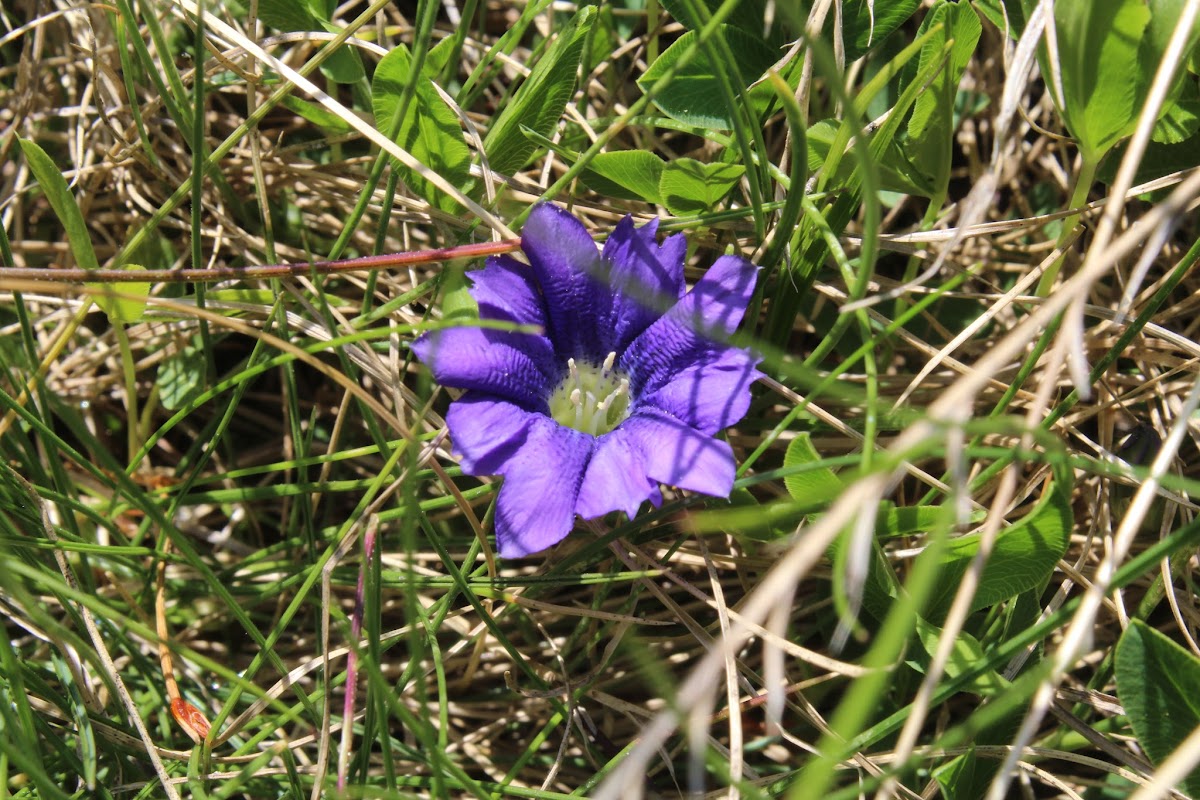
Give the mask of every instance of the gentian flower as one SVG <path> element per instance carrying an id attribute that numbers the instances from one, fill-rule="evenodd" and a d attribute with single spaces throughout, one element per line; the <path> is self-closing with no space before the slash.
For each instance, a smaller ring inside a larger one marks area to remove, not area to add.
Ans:
<path id="1" fill-rule="evenodd" d="M 483 269 L 470 275 L 481 319 L 537 327 L 541 334 L 458 326 L 424 334 L 411 347 L 440 384 L 467 390 L 449 409 L 445 420 L 465 474 L 505 476 L 494 515 L 498 550 L 506 558 L 525 556 L 555 545 L 573 529 L 576 514 L 588 520 L 619 510 L 633 518 L 644 501 L 661 506 L 661 483 L 720 498 L 729 496 L 736 471 L 731 447 L 713 434 L 739 421 L 747 411 L 759 357 L 725 342 L 741 320 L 756 283 L 756 267 L 743 257 L 723 255 L 686 295 L 683 264 L 687 245 L 681 234 L 656 242 L 657 220 L 636 229 L 629 215 L 618 224 L 600 253 L 582 224 L 567 212 L 547 203 L 534 207 L 521 233 L 528 266 L 509 256 L 490 257 Z"/>

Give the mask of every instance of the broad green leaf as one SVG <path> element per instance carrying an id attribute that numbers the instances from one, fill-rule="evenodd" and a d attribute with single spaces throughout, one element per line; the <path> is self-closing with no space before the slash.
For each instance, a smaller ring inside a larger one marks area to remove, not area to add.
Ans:
<path id="1" fill-rule="evenodd" d="M 661 205 L 659 186 L 666 162 L 652 152 L 641 150 L 625 150 L 598 154 L 588 163 L 588 167 L 581 176 L 585 184 L 595 192 L 619 199 L 638 199 Z"/>
<path id="2" fill-rule="evenodd" d="M 322 73 L 335 83 L 344 84 L 352 84 L 364 80 L 366 73 L 360 57 L 356 48 L 343 44 L 324 61 L 320 67 Z M 341 28 L 333 23 L 322 20 L 321 25 L 328 33 L 337 34 L 341 32 Z"/>
<path id="3" fill-rule="evenodd" d="M 1159 119 L 1153 132 L 1153 141 L 1164 144 L 1178 144 L 1192 138 L 1200 128 L 1200 90 L 1194 77 L 1188 76 L 1182 82 L 1179 94 L 1175 101 L 1169 105 Z M 1200 160 L 1199 150 L 1197 160 Z"/>
<path id="4" fill-rule="evenodd" d="M 192 342 L 181 348 L 162 361 L 158 368 L 156 382 L 161 402 L 166 409 L 174 411 L 180 409 L 201 391 L 204 385 L 207 366 L 207 362 L 196 343 Z"/>
<path id="5" fill-rule="evenodd" d="M 1151 9 L 1142 0 L 1123 0 L 1100 4 L 1085 0 L 1064 0 L 1055 4 L 1055 25 L 1061 70 L 1057 73 L 1062 89 L 1062 96 L 1057 98 L 1060 112 L 1072 134 L 1078 141 L 1085 159 L 1094 164 L 1119 140 L 1131 133 L 1144 98 L 1139 89 L 1145 82 L 1139 68 L 1139 46 L 1151 16 Z M 1055 84 L 1051 77 L 1056 74 L 1046 55 L 1043 61 L 1043 74 L 1052 88 Z"/>
<path id="6" fill-rule="evenodd" d="M 441 305 L 444 321 L 461 320 L 479 320 L 478 305 L 469 292 L 468 274 L 466 268 L 469 262 L 461 259 L 448 262 L 443 266 L 442 295 Z"/>
<path id="7" fill-rule="evenodd" d="M 47 199 L 63 227 L 75 261 L 84 269 L 99 269 L 99 264 L 83 216 L 64 178 L 61 170 L 38 144 L 30 140 L 18 139 L 22 151 L 29 166 Z"/>
<path id="8" fill-rule="evenodd" d="M 292 95 L 286 95 L 280 100 L 280 104 L 312 123 L 331 132 L 341 134 L 348 133 L 354 129 L 340 116 L 320 105 Z"/>
<path id="9" fill-rule="evenodd" d="M 1050 61 L 1047 48 L 1043 46 L 1039 53 L 1043 74 L 1069 130 L 1078 141 L 1084 159 L 1095 164 L 1119 141 L 1132 133 L 1169 38 L 1175 29 L 1182 5 L 1178 0 L 1115 0 L 1105 3 L 1094 3 L 1089 0 L 1060 0 L 1055 5 L 1055 25 L 1060 70 L 1056 72 Z M 1190 48 L 1195 47 L 1200 31 L 1200 25 L 1191 32 Z M 1025 0 L 1028 10 L 1034 0 Z"/>
<path id="10" fill-rule="evenodd" d="M 982 29 L 979 19 L 969 3 L 941 3 L 926 19 L 922 29 L 940 28 L 922 47 L 917 73 L 922 72 L 934 61 L 944 63 L 925 90 L 917 97 L 907 128 L 907 141 L 902 145 L 909 161 L 927 177 L 940 197 L 948 185 L 952 157 L 952 143 L 954 128 L 954 102 L 958 86 L 978 42 Z M 948 55 L 944 52 L 946 43 L 954 40 Z"/>
<path id="11" fill-rule="evenodd" d="M 728 70 L 728 65 L 712 63 L 706 50 L 702 49 L 675 74 L 669 86 L 655 97 L 654 101 L 665 114 L 682 123 L 706 129 L 729 130 L 734 127 L 733 113 L 722 100 L 721 84 L 716 74 L 717 69 Z M 778 60 L 780 54 L 765 44 L 760 38 L 735 27 L 720 25 L 718 30 L 737 59 L 737 67 L 745 89 Z M 697 38 L 696 31 L 689 31 L 673 43 L 637 81 L 644 91 L 676 65 Z M 758 101 L 754 105 L 765 107 L 772 97 L 769 85 L 762 84 L 751 93 Z"/>
<path id="12" fill-rule="evenodd" d="M 847 64 L 859 58 L 890 35 L 912 16 L 921 4 L 921 0 L 850 0 L 844 4 L 842 26 Z M 827 25 L 833 25 L 833 14 L 828 16 Z"/>
<path id="13" fill-rule="evenodd" d="M 1117 644 L 1114 665 L 1117 693 L 1139 743 L 1153 762 L 1160 765 L 1200 724 L 1200 661 L 1194 655 L 1136 618 L 1130 624 Z M 1183 782 L 1183 787 L 1190 796 L 1200 797 L 1200 770 L 1195 770 Z"/>
<path id="14" fill-rule="evenodd" d="M 583 45 L 595 19 L 596 7 L 584 6 L 563 28 L 553 43 L 539 60 L 528 77 L 504 106 L 490 128 L 484 140 L 484 147 L 490 167 L 500 173 L 510 175 L 520 170 L 534 153 L 535 146 L 521 131 L 522 125 L 546 137 L 553 131 L 574 91 Z"/>
<path id="15" fill-rule="evenodd" d="M 878 541 L 873 539 L 866 578 L 862 590 L 862 607 L 874 618 L 881 621 L 885 619 L 891 607 L 902 591 L 899 580 Z M 844 574 L 848 554 L 849 538 L 841 535 L 829 548 L 827 556 L 835 566 L 836 575 Z"/>
<path id="16" fill-rule="evenodd" d="M 971 611 L 989 607 L 1040 585 L 1049 577 L 1058 561 L 1066 551 L 1073 524 L 1073 515 L 1069 501 L 1061 491 L 1054 490 L 1041 500 L 1031 513 L 998 534 L 970 607 Z M 959 585 L 979 547 L 982 534 L 976 533 L 948 541 L 940 586 L 931 597 L 926 616 L 933 621 L 940 621 L 948 610 Z"/>
<path id="17" fill-rule="evenodd" d="M 839 495 L 844 487 L 843 483 L 829 467 L 821 466 L 822 460 L 812 443 L 810 433 L 799 433 L 789 444 L 784 457 L 784 468 L 800 470 L 787 475 L 784 479 L 785 486 L 790 496 L 800 508 L 810 511 L 824 509 Z"/>
<path id="18" fill-rule="evenodd" d="M 672 214 L 679 216 L 705 213 L 713 209 L 732 189 L 745 172 L 743 165 L 719 163 L 706 164 L 689 158 L 679 158 L 665 164 L 659 182 L 658 193 L 662 202 Z"/>
<path id="19" fill-rule="evenodd" d="M 886 501 L 877 514 L 875 531 L 878 537 L 888 539 L 919 533 L 927 532 L 933 529 L 945 515 L 945 509 L 930 505 L 897 507 Z M 973 519 L 979 522 L 983 517 L 983 512 L 978 512 Z"/>
<path id="20" fill-rule="evenodd" d="M 267 25 L 286 32 L 295 31 L 325 31 L 336 34 L 341 30 L 330 22 L 330 10 L 325 3 L 299 2 L 295 0 L 258 0 L 258 18 Z M 343 45 L 320 65 L 322 73 L 337 83 L 349 84 L 361 80 L 365 75 L 361 60 L 353 48 Z"/>
<path id="21" fill-rule="evenodd" d="M 457 187 L 463 187 L 470 181 L 470 152 L 465 142 L 457 117 L 436 92 L 431 80 L 425 75 L 415 76 L 416 85 L 394 140 L 423 164 Z M 405 87 L 413 78 L 411 57 L 406 47 L 399 45 L 381 60 L 372 79 L 373 108 L 378 129 L 386 131 L 391 129 Z M 399 171 L 410 188 L 439 209 L 456 215 L 461 209 L 459 204 L 413 170 L 393 158 L 392 166 Z"/>
<path id="22" fill-rule="evenodd" d="M 1138 165 L 1135 175 L 1135 183 L 1143 183 L 1175 172 L 1200 166 L 1200 133 L 1178 144 L 1150 143 Z M 1097 174 L 1099 180 L 1107 184 L 1112 184 L 1126 149 L 1127 143 L 1122 143 L 1114 149 Z"/>
<path id="23" fill-rule="evenodd" d="M 141 320 L 152 285 L 147 282 L 120 282 L 118 283 L 85 283 L 86 286 L 101 293 L 93 295 L 93 300 L 105 313 L 111 322 L 131 323 Z M 145 267 L 134 264 L 122 264 L 120 268 L 133 271 L 144 271 Z"/>
<path id="24" fill-rule="evenodd" d="M 960 631 L 956 639 L 945 668 L 945 674 L 948 678 L 953 679 L 976 668 L 978 664 L 986 659 L 983 647 L 975 637 L 964 631 Z M 1004 693 L 1010 686 L 1010 682 L 993 670 L 975 678 L 964 686 L 965 690 L 986 697 Z M 933 657 L 940 645 L 940 640 L 945 634 L 943 629 L 917 617 L 916 634 L 929 658 Z M 924 671 L 928 658 L 918 666 Z"/>
<path id="25" fill-rule="evenodd" d="M 675 19 L 692 31 L 699 30 L 705 23 L 724 4 L 724 0 L 661 0 L 662 7 Z M 738 28 L 750 34 L 760 36 L 765 28 L 766 6 L 765 0 L 740 0 L 725 20 L 725 24 Z M 709 12 L 702 17 L 693 13 L 694 4 L 702 5 Z"/>
<path id="26" fill-rule="evenodd" d="M 265 25 L 284 31 L 312 31 L 321 29 L 321 25 L 306 3 L 295 0 L 259 0 L 258 7 L 258 17 Z"/>
<path id="27" fill-rule="evenodd" d="M 914 166 L 894 139 L 888 143 L 881 157 L 876 164 L 880 180 L 882 190 L 930 198 L 936 189 L 932 179 Z M 808 128 L 808 164 L 810 172 L 821 168 L 829 158 L 832 146 L 838 139 L 839 124 L 833 120 L 823 120 Z M 831 181 L 831 185 L 846 185 L 850 176 L 858 166 L 854 159 L 844 157 L 839 160 L 835 174 Z"/>
<path id="28" fill-rule="evenodd" d="M 694 513 L 688 516 L 688 525 L 692 531 L 699 533 L 726 533 L 742 541 L 766 542 L 777 541 L 791 535 L 808 512 L 799 504 L 786 500 L 762 503 L 747 489 L 735 488 L 729 498 L 729 506 Z"/>

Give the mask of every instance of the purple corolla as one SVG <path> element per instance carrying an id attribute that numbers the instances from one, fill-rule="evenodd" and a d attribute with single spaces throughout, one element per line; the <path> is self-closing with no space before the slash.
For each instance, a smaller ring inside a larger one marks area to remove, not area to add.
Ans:
<path id="1" fill-rule="evenodd" d="M 491 257 L 483 269 L 470 275 L 481 319 L 536 327 L 538 334 L 479 327 L 451 327 L 422 335 L 411 347 L 440 384 L 467 390 L 449 409 L 445 419 L 466 474 L 505 477 L 497 501 L 495 524 L 499 553 L 506 558 L 525 556 L 553 546 L 571 532 L 576 514 L 588 520 L 619 510 L 632 518 L 645 500 L 661 506 L 660 483 L 712 496 L 728 497 L 736 468 L 729 444 L 712 436 L 743 418 L 750 401 L 750 385 L 759 377 L 757 356 L 725 343 L 740 321 L 756 284 L 756 267 L 743 257 L 723 255 L 686 294 L 683 265 L 687 243 L 681 234 L 656 243 L 657 220 L 637 228 L 628 216 L 617 225 L 600 253 L 580 221 L 558 207 L 543 203 L 532 209 L 521 235 L 528 266 L 508 256 Z"/>

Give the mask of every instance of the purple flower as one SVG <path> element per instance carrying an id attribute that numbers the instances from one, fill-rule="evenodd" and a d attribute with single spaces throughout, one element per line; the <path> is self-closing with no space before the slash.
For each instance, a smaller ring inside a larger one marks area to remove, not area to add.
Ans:
<path id="1" fill-rule="evenodd" d="M 686 295 L 683 264 L 687 244 L 681 234 L 656 244 L 657 220 L 637 229 L 628 215 L 616 226 L 601 254 L 579 220 L 551 204 L 539 204 L 532 211 L 521 233 L 528 266 L 508 256 L 493 257 L 471 279 L 481 318 L 537 327 L 541 334 L 472 327 L 449 328 L 424 334 L 411 347 L 442 385 L 468 390 L 449 409 L 446 420 L 464 472 L 471 475 L 504 475 L 495 515 L 498 549 L 503 558 L 521 557 L 553 546 L 572 530 L 576 514 L 589 520 L 619 509 L 632 518 L 645 500 L 661 506 L 660 483 L 723 498 L 732 490 L 735 468 L 731 446 L 712 435 L 740 420 L 748 408 L 758 357 L 723 342 L 739 324 L 756 282 L 756 267 L 738 256 L 721 256 Z"/>

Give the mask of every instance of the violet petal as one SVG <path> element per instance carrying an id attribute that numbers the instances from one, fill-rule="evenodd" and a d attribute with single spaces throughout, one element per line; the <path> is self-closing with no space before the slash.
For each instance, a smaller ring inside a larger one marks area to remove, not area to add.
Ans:
<path id="1" fill-rule="evenodd" d="M 505 472 L 507 463 L 526 445 L 529 427 L 543 415 L 527 411 L 509 402 L 473 392 L 468 392 L 450 406 L 446 418 L 454 451 L 458 455 L 462 469 L 467 475 L 493 475 Z"/>
<path id="2" fill-rule="evenodd" d="M 468 275 L 473 284 L 470 293 L 479 306 L 479 312 L 482 319 L 506 321 L 524 325 L 546 326 L 546 312 L 530 267 L 506 255 L 489 258 L 484 268 Z"/>
<path id="3" fill-rule="evenodd" d="M 619 509 L 632 519 L 643 502 L 653 496 L 661 503 L 658 483 L 646 475 L 646 458 L 642 450 L 642 440 L 633 435 L 624 425 L 598 438 L 592 458 L 585 473 L 576 508 L 577 513 L 586 519 L 593 519 Z"/>
<path id="4" fill-rule="evenodd" d="M 740 321 L 753 292 L 757 276 L 755 266 L 740 256 L 724 256 L 717 260 L 699 282 L 670 310 L 633 341 L 618 363 L 620 367 L 630 378 L 634 396 L 654 392 L 675 375 L 702 360 L 709 358 L 723 346 L 712 340 L 730 335 Z"/>
<path id="5" fill-rule="evenodd" d="M 732 449 L 728 443 L 703 434 L 667 414 L 648 408 L 628 418 L 622 425 L 645 458 L 645 474 L 654 481 L 712 496 L 727 497 L 732 489 L 735 471 Z"/>
<path id="6" fill-rule="evenodd" d="M 608 270 L 595 244 L 581 223 L 567 212 L 544 202 L 533 208 L 521 232 L 523 249 L 529 260 L 542 291 L 548 315 L 548 335 L 560 356 L 582 358 L 599 364 L 610 350 L 611 330 L 606 324 L 612 304 L 612 291 L 593 276 L 606 275 Z"/>
<path id="7" fill-rule="evenodd" d="M 446 386 L 480 391 L 507 399 L 528 410 L 547 412 L 546 400 L 561 368 L 557 363 L 552 346 L 546 337 L 472 327 L 457 327 L 430 332 L 417 339 L 411 346 L 418 358 L 429 367 L 438 383 Z"/>
<path id="8" fill-rule="evenodd" d="M 622 353 L 630 342 L 678 301 L 685 289 L 683 263 L 686 250 L 686 239 L 680 234 L 669 237 L 660 246 L 656 239 L 658 220 L 653 220 L 639 228 L 634 225 L 632 217 L 627 215 L 616 227 L 605 243 L 603 256 L 611 271 L 608 277 L 610 289 L 614 294 L 611 315 L 607 323 L 613 334 L 611 350 Z"/>
<path id="9" fill-rule="evenodd" d="M 760 359 L 743 350 L 727 347 L 711 352 L 698 362 L 671 376 L 669 380 L 655 390 L 640 397 L 638 403 L 658 408 L 705 434 L 712 435 L 736 423 L 744 417 L 751 399 L 750 386 L 762 375 L 755 367 Z"/>
<path id="10" fill-rule="evenodd" d="M 548 417 L 535 415 L 526 428 L 526 441 L 508 460 L 503 469 L 505 479 L 497 501 L 495 524 L 498 551 L 503 558 L 517 558 L 544 550 L 562 540 L 573 529 L 576 504 L 581 482 L 593 450 L 594 437 L 559 425 Z"/>

